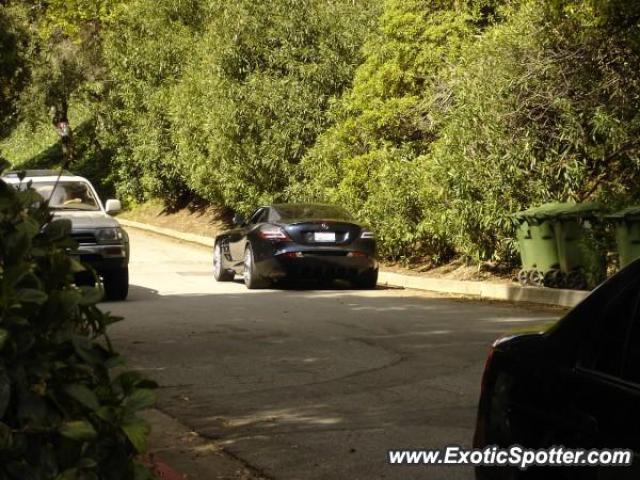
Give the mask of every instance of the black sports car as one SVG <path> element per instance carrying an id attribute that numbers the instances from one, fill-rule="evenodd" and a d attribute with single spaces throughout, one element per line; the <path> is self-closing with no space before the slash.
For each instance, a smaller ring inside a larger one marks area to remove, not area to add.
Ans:
<path id="1" fill-rule="evenodd" d="M 233 219 L 237 227 L 216 237 L 213 258 L 214 276 L 217 281 L 232 281 L 236 273 L 243 275 L 246 286 L 251 289 L 268 287 L 272 282 L 286 278 L 331 279 L 340 278 L 350 280 L 359 288 L 375 288 L 378 275 L 378 267 L 375 257 L 376 245 L 374 235 L 370 230 L 355 222 L 345 210 L 335 206 L 320 204 L 278 204 L 258 208 L 247 221 L 237 216 Z"/>

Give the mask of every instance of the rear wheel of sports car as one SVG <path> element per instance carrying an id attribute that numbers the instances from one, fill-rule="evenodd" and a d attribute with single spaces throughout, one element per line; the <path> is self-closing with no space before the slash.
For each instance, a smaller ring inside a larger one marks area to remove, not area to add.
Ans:
<path id="1" fill-rule="evenodd" d="M 234 279 L 234 273 L 224 268 L 222 247 L 220 242 L 215 244 L 213 258 L 213 271 L 215 280 L 220 282 L 231 281 Z"/>
<path id="2" fill-rule="evenodd" d="M 124 300 L 128 297 L 129 281 L 128 267 L 103 273 L 103 282 L 105 293 L 105 298 L 108 300 Z"/>
<path id="3" fill-rule="evenodd" d="M 378 279 L 378 269 L 374 269 L 367 272 L 358 276 L 354 281 L 355 286 L 360 289 L 375 289 Z"/>
<path id="4" fill-rule="evenodd" d="M 259 289 L 269 287 L 269 281 L 259 276 L 257 271 L 256 271 L 253 251 L 250 245 L 245 248 L 243 277 L 245 285 L 249 289 Z"/>

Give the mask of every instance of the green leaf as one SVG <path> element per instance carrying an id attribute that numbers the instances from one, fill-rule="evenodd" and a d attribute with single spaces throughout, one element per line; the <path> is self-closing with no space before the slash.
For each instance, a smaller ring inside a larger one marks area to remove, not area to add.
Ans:
<path id="1" fill-rule="evenodd" d="M 66 387 L 65 390 L 66 393 L 77 401 L 86 407 L 96 412 L 100 407 L 98 400 L 94 392 L 85 386 L 78 384 L 73 384 Z"/>
<path id="2" fill-rule="evenodd" d="M 82 272 L 87 270 L 85 266 L 79 261 L 73 258 L 70 258 L 70 262 L 71 270 L 73 273 L 77 273 Z"/>
<path id="3" fill-rule="evenodd" d="M 106 406 L 102 406 L 96 412 L 99 418 L 106 422 L 111 423 L 115 422 L 118 416 L 115 408 Z"/>
<path id="4" fill-rule="evenodd" d="M 156 395 L 152 390 L 148 389 L 136 389 L 132 394 L 125 399 L 124 405 L 132 411 L 136 411 L 144 409 L 154 407 L 156 400 Z"/>
<path id="5" fill-rule="evenodd" d="M 91 458 L 82 458 L 76 464 L 77 468 L 82 469 L 94 468 L 98 465 L 96 461 L 97 460 L 95 460 Z"/>
<path id="6" fill-rule="evenodd" d="M 70 289 L 60 292 L 57 297 L 61 307 L 62 308 L 67 311 L 70 311 L 78 305 L 81 299 L 81 295 L 78 291 Z"/>
<path id="7" fill-rule="evenodd" d="M 9 332 L 5 329 L 0 328 L 0 350 L 2 350 L 7 341 L 9 337 Z M 1 418 L 1 414 L 0 416 Z"/>
<path id="8" fill-rule="evenodd" d="M 145 379 L 139 372 L 135 371 L 125 371 L 117 376 L 114 381 L 114 383 L 120 386 L 123 390 L 127 394 L 133 391 L 133 390 L 137 385 Z"/>
<path id="9" fill-rule="evenodd" d="M 18 404 L 18 417 L 20 421 L 25 423 L 43 425 L 49 422 L 51 416 L 47 404 L 43 398 L 30 391 L 23 391 L 19 393 Z"/>
<path id="10" fill-rule="evenodd" d="M 79 335 L 74 335 L 72 339 L 72 343 L 77 354 L 80 357 L 90 366 L 99 365 L 103 362 L 103 358 L 95 347 L 93 343 L 87 338 Z"/>
<path id="11" fill-rule="evenodd" d="M 0 451 L 8 449 L 11 445 L 12 441 L 12 433 L 10 427 L 4 423 L 0 421 Z"/>
<path id="12" fill-rule="evenodd" d="M 79 420 L 77 421 L 70 421 L 63 424 L 59 431 L 64 437 L 79 441 L 88 441 L 94 439 L 97 434 L 92 424 L 84 420 Z"/>
<path id="13" fill-rule="evenodd" d="M 61 240 L 68 236 L 71 232 L 72 226 L 70 219 L 56 219 L 45 226 L 43 232 L 50 241 L 56 241 Z"/>
<path id="14" fill-rule="evenodd" d="M 103 298 L 103 292 L 101 288 L 94 287 L 83 286 L 79 288 L 81 294 L 81 298 L 78 304 L 83 306 L 94 305 L 100 302 Z"/>
<path id="15" fill-rule="evenodd" d="M 40 290 L 35 289 L 25 288 L 17 291 L 17 295 L 19 302 L 24 303 L 30 303 L 40 305 L 44 304 L 48 298 L 48 295 L 44 292 Z"/>
<path id="16" fill-rule="evenodd" d="M 151 473 L 151 471 L 145 466 L 137 462 L 134 465 L 134 480 L 156 480 L 157 477 Z"/>
<path id="17" fill-rule="evenodd" d="M 151 430 L 147 422 L 141 419 L 136 419 L 136 420 L 123 424 L 122 429 L 138 453 L 144 453 L 147 448 L 147 440 Z"/>
<path id="18" fill-rule="evenodd" d="M 9 378 L 5 372 L 1 372 L 0 375 L 0 418 L 3 418 L 10 401 L 11 395 L 11 383 Z"/>
<path id="19" fill-rule="evenodd" d="M 71 468 L 69 469 L 68 469 L 56 476 L 54 480 L 77 480 L 78 469 L 76 468 Z"/>
<path id="20" fill-rule="evenodd" d="M 33 218 L 26 218 L 16 226 L 16 231 L 21 234 L 24 239 L 29 239 L 29 241 L 39 233 L 40 228 L 38 222 Z M 30 198 L 26 198 L 27 205 L 33 201 L 34 197 L 33 196 Z M 38 195 L 34 192 L 35 196 Z"/>
<path id="21" fill-rule="evenodd" d="M 110 358 L 107 359 L 104 363 L 105 368 L 109 369 L 113 369 L 113 368 L 126 365 L 126 362 L 125 358 L 120 355 L 115 355 Z"/>

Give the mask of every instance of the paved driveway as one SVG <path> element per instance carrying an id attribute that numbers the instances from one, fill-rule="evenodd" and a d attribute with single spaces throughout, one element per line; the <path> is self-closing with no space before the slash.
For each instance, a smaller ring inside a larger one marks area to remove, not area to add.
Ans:
<path id="1" fill-rule="evenodd" d="M 132 231 L 131 298 L 126 302 L 105 304 L 105 308 L 127 318 L 112 329 L 112 337 L 133 366 L 142 370 L 161 384 L 159 408 L 209 438 L 216 439 L 232 454 L 273 479 L 472 479 L 471 469 L 458 467 L 392 466 L 387 464 L 388 449 L 433 448 L 453 444 L 470 446 L 481 374 L 490 342 L 504 332 L 544 323 L 560 314 L 551 310 L 527 309 L 507 304 L 467 301 L 405 290 L 352 291 L 348 289 L 247 291 L 241 283 L 216 283 L 211 276 L 211 254 L 207 249 Z"/>

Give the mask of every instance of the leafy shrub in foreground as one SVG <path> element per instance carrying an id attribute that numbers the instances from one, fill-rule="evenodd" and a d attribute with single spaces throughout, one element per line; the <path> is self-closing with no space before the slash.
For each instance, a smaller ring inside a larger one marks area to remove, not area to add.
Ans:
<path id="1" fill-rule="evenodd" d="M 100 288 L 77 288 L 72 284 L 74 271 L 81 267 L 64 252 L 74 246 L 69 234 L 71 226 L 67 220 L 53 219 L 44 205 L 38 205 L 39 196 L 31 189 L 17 191 L 0 180 L 0 479 L 113 480 L 152 478 L 149 472 L 135 461 L 135 456 L 145 451 L 149 426 L 135 413 L 154 404 L 153 384 L 132 372 L 124 372 L 112 378 L 111 370 L 123 362 L 112 346 L 104 330 L 117 319 L 103 312 L 95 306 L 102 296 Z M 0 172 L 7 167 L 2 161 Z"/>

